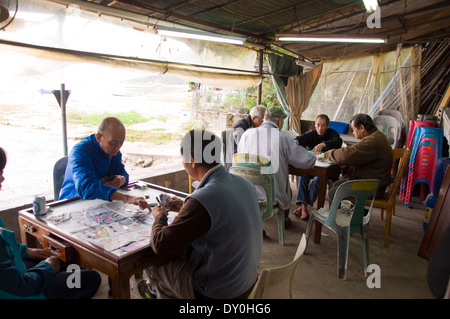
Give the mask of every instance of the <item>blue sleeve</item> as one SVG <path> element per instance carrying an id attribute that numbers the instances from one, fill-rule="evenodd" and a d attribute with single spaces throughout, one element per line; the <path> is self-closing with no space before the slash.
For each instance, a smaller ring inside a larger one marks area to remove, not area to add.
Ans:
<path id="1" fill-rule="evenodd" d="M 122 155 L 120 151 L 117 155 L 112 158 L 111 173 L 110 175 L 120 175 L 125 177 L 126 179 L 124 186 L 125 186 L 128 184 L 129 180 L 129 175 L 125 169 L 125 167 L 123 164 L 122 159 Z"/>
<path id="2" fill-rule="evenodd" d="M 84 154 L 80 152 L 75 156 L 73 157 L 72 170 L 73 179 L 74 183 L 78 196 L 84 199 L 98 199 L 109 200 L 110 195 L 116 191 L 117 189 L 113 187 L 110 187 L 100 182 L 100 178 L 101 177 L 97 176 L 93 161 L 88 154 Z"/>

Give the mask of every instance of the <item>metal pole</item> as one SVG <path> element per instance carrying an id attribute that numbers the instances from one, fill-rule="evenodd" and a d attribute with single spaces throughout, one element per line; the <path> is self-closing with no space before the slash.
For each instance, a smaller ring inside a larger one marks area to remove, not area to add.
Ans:
<path id="1" fill-rule="evenodd" d="M 261 82 L 259 86 L 258 85 L 257 99 L 257 103 L 259 106 L 262 102 L 262 86 L 263 82 L 261 79 Z M 261 50 L 259 52 L 259 72 L 262 77 L 263 71 L 263 52 L 265 51 Z"/>
<path id="2" fill-rule="evenodd" d="M 63 148 L 64 156 L 68 156 L 67 137 L 66 116 L 66 100 L 65 93 L 66 95 L 65 88 L 65 84 L 63 83 L 61 84 L 60 97 L 60 102 L 61 112 L 62 124 L 63 144 Z"/>

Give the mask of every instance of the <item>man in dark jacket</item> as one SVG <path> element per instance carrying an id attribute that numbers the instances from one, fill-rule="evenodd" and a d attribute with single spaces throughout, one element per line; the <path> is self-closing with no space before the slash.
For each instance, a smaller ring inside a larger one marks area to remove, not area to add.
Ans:
<path id="1" fill-rule="evenodd" d="M 315 129 L 309 131 L 301 135 L 296 137 L 298 144 L 317 153 L 325 152 L 327 150 L 340 148 L 342 144 L 342 140 L 339 134 L 333 129 L 329 128 L 330 122 L 329 118 L 326 114 L 321 114 L 316 117 L 315 125 Z M 305 176 L 299 176 L 297 192 L 296 203 L 299 207 L 292 213 L 304 220 L 308 219 L 309 215 L 308 209 L 308 205 L 312 206 L 317 198 L 318 194 L 318 176 L 303 175 Z"/>
<path id="2" fill-rule="evenodd" d="M 337 149 L 332 149 L 324 153 L 323 158 L 336 164 L 348 167 L 348 178 L 343 178 L 335 182 L 328 192 L 329 199 L 332 200 L 337 189 L 342 183 L 348 180 L 363 179 L 377 179 L 381 181 L 377 192 L 376 199 L 384 198 L 386 188 L 391 184 L 391 171 L 393 163 L 392 147 L 390 143 L 382 132 L 377 129 L 369 115 L 363 114 L 355 114 L 350 122 L 354 136 L 360 140 L 358 143 Z"/>
<path id="3" fill-rule="evenodd" d="M 243 133 L 248 129 L 258 127 L 264 122 L 264 116 L 267 108 L 263 105 L 256 105 L 251 109 L 249 114 L 245 117 L 237 121 L 233 126 L 234 151 L 235 154 L 237 151 L 237 146 Z"/>

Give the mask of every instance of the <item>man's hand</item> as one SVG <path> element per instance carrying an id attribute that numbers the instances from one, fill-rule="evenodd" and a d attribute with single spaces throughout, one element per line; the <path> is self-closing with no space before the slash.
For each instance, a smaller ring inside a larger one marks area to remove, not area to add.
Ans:
<path id="1" fill-rule="evenodd" d="M 317 144 L 312 150 L 312 152 L 316 153 L 320 153 L 325 146 L 326 146 L 325 143 L 322 142 L 322 143 Z"/>
<path id="2" fill-rule="evenodd" d="M 179 212 L 183 204 L 183 200 L 182 200 L 177 197 L 171 197 L 171 198 L 167 203 L 166 205 L 170 208 L 168 209 L 175 212 Z"/>
<path id="3" fill-rule="evenodd" d="M 45 263 L 47 263 L 51 265 L 53 267 L 55 274 L 59 272 L 60 270 L 60 261 L 55 257 L 53 256 L 46 259 L 45 258 Z"/>
<path id="4" fill-rule="evenodd" d="M 316 160 L 323 161 L 325 161 L 326 158 L 325 153 L 319 153 L 321 154 L 316 154 Z"/>
<path id="5" fill-rule="evenodd" d="M 116 191 L 115 192 L 111 194 L 110 199 L 113 200 L 119 200 L 129 204 L 131 204 L 139 206 L 139 208 L 143 210 L 147 208 L 151 211 L 151 208 L 147 202 L 143 197 L 137 197 L 121 193 L 122 192 Z"/>
<path id="6" fill-rule="evenodd" d="M 149 205 L 145 199 L 141 197 L 137 197 L 126 195 L 126 201 L 124 202 L 131 204 L 139 206 L 140 209 L 144 210 L 145 209 L 149 209 L 151 212 L 151 209 Z"/>
<path id="7" fill-rule="evenodd" d="M 125 176 L 117 175 L 112 179 L 104 182 L 105 185 L 116 188 L 119 188 L 125 184 L 126 180 Z"/>
<path id="8" fill-rule="evenodd" d="M 152 215 L 155 219 L 162 215 L 168 216 L 168 212 L 163 206 L 159 205 L 155 207 L 154 207 L 152 211 Z"/>
<path id="9" fill-rule="evenodd" d="M 52 254 L 48 251 L 44 249 L 34 248 L 27 248 L 27 254 L 29 259 L 39 260 L 43 260 L 47 258 L 52 256 Z"/>

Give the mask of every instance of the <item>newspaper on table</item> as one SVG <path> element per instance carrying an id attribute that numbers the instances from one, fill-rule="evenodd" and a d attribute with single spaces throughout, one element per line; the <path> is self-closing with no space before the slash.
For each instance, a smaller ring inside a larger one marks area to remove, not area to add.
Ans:
<path id="1" fill-rule="evenodd" d="M 103 202 L 90 207 L 72 210 L 56 214 L 52 214 L 45 219 L 51 222 L 59 228 L 93 244 L 119 255 L 128 251 L 132 251 L 149 243 L 154 218 L 148 209 L 140 210 L 137 206 L 115 201 L 111 202 Z M 169 211 L 168 221 L 169 225 L 177 214 Z"/>

